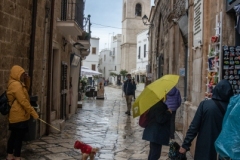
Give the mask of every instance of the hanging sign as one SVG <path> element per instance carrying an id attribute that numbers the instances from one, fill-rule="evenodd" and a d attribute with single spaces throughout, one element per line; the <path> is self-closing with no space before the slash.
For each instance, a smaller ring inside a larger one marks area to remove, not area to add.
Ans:
<path id="1" fill-rule="evenodd" d="M 202 46 L 202 39 L 203 31 L 202 33 L 203 25 L 203 0 L 194 0 L 194 17 L 193 34 L 193 44 L 195 48 L 200 46 L 201 44 Z"/>

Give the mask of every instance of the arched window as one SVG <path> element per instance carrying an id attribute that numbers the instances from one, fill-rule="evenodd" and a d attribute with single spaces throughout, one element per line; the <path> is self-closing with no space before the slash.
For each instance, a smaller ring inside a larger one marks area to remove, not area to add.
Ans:
<path id="1" fill-rule="evenodd" d="M 136 4 L 135 10 L 135 14 L 136 16 L 140 16 L 141 18 L 142 14 L 142 8 L 141 4 L 137 3 L 139 4 Z"/>

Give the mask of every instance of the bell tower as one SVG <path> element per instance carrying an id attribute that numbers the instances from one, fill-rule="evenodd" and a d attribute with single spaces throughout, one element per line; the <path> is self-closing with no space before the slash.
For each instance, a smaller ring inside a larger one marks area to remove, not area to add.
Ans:
<path id="1" fill-rule="evenodd" d="M 149 18 L 151 4 L 151 0 L 123 0 L 122 15 L 122 35 L 121 54 L 122 52 L 121 61 L 121 69 L 125 69 L 126 70 L 130 73 L 132 69 L 136 69 L 137 41 L 137 34 L 138 34 L 149 27 L 150 26 L 145 26 L 142 21 L 142 17 L 146 14 Z"/>

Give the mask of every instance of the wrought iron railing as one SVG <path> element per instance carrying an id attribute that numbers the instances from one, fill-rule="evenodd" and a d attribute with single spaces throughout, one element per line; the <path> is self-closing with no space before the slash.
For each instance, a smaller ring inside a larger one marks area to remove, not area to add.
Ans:
<path id="1" fill-rule="evenodd" d="M 84 11 L 84 6 L 85 0 L 62 0 L 61 3 L 61 21 L 67 21 L 72 20 L 76 22 L 79 26 L 79 27 L 83 29 Z"/>

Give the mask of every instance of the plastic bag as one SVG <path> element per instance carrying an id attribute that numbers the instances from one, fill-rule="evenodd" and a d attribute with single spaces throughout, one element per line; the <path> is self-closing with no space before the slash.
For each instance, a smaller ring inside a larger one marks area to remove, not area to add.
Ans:
<path id="1" fill-rule="evenodd" d="M 229 103 L 223 120 L 222 129 L 220 134 L 215 142 L 215 148 L 217 152 L 222 157 L 229 157 L 233 160 L 240 160 L 240 95 L 236 95 L 231 98 Z"/>

